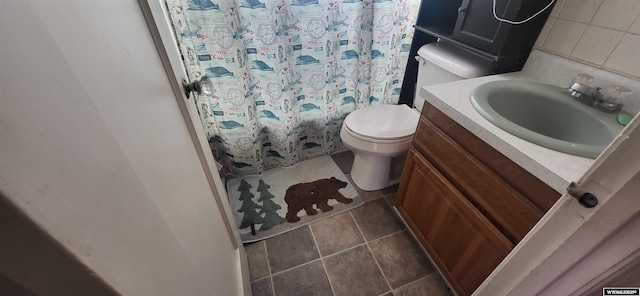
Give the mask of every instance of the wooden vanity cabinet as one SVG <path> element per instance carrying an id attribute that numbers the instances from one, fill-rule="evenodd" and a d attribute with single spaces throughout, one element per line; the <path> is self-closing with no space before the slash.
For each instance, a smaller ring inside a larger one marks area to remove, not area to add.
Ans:
<path id="1" fill-rule="evenodd" d="M 397 195 L 403 197 L 399 204 L 398 209 L 413 232 L 418 238 L 434 262 L 459 295 L 470 295 L 499 262 L 512 250 L 513 244 L 481 213 L 443 176 L 425 159 L 415 149 L 411 148 L 408 155 L 405 170 L 407 178 L 402 180 L 403 184 Z"/>
<path id="2" fill-rule="evenodd" d="M 419 125 L 406 161 L 395 204 L 398 211 L 413 233 L 418 239 L 442 274 L 459 295 L 470 295 L 537 222 L 561 195 L 552 189 L 466 130 L 431 105 L 425 103 Z"/>

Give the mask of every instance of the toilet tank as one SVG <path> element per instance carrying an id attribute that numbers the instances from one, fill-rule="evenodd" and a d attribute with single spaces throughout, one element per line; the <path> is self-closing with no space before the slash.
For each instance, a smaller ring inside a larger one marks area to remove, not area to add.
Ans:
<path id="1" fill-rule="evenodd" d="M 487 75 L 491 73 L 493 66 L 493 61 L 488 60 L 477 55 L 462 49 L 449 43 L 438 42 L 424 45 L 418 51 L 418 56 L 416 56 L 419 65 L 417 79 L 414 106 L 420 112 L 424 101 L 419 94 L 420 88 L 424 86 L 478 77 Z"/>

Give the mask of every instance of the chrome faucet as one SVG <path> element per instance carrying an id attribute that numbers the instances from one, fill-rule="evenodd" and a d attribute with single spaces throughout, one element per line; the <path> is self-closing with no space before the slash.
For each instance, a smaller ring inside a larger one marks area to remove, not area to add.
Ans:
<path id="1" fill-rule="evenodd" d="M 603 99 L 603 96 L 600 92 L 601 87 L 593 87 L 589 86 L 579 83 L 573 83 L 570 87 L 565 90 L 569 95 L 578 101 L 587 105 L 591 106 L 608 113 L 612 113 L 618 111 L 622 108 L 623 104 L 614 103 L 608 102 Z"/>

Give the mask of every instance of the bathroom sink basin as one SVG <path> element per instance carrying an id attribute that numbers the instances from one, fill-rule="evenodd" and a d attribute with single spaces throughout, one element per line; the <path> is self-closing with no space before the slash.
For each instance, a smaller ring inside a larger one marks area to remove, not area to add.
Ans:
<path id="1" fill-rule="evenodd" d="M 608 114 L 577 101 L 571 97 L 559 87 L 540 83 L 517 80 L 506 80 L 489 82 L 481 85 L 472 91 L 471 98 L 472 105 L 486 119 L 500 128 L 516 136 L 538 145 L 569 154 L 592 158 L 596 158 L 622 130 L 623 126 L 617 123 L 616 114 Z"/>

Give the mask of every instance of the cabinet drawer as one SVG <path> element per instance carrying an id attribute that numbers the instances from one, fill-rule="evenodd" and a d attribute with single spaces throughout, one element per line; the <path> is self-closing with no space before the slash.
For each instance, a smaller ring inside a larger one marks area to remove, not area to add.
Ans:
<path id="1" fill-rule="evenodd" d="M 459 295 L 471 295 L 474 291 L 513 248 L 513 244 L 488 220 L 443 176 L 426 160 L 412 149 L 410 149 L 396 203 L 398 210 L 413 232 L 418 238 L 442 273 Z"/>
<path id="2" fill-rule="evenodd" d="M 414 146 L 456 187 L 490 220 L 516 245 L 539 220 L 544 213 L 523 196 L 455 142 L 438 128 L 422 116 L 414 140 Z"/>
<path id="3" fill-rule="evenodd" d="M 532 203 L 538 207 L 542 212 L 548 211 L 555 203 L 561 195 L 556 191 L 534 176 L 486 143 L 482 140 L 448 117 L 439 110 L 426 102 L 422 111 L 422 115 L 430 122 L 438 128 L 459 145 L 490 169 L 497 175 L 528 199 Z"/>

